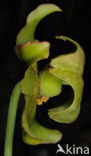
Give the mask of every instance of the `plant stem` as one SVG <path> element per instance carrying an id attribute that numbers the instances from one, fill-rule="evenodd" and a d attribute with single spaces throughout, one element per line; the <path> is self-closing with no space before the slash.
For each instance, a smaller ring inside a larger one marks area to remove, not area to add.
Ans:
<path id="1" fill-rule="evenodd" d="M 6 130 L 5 145 L 4 152 L 4 156 L 12 156 L 13 140 L 14 132 L 14 128 L 16 116 L 17 108 L 19 99 L 21 92 L 20 87 L 20 83 L 17 83 L 13 90 L 10 100 L 9 109 L 8 114 L 7 125 Z"/>

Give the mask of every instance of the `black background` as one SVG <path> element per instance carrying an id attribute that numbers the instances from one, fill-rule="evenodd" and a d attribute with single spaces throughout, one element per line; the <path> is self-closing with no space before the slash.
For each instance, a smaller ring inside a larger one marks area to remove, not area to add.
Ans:
<path id="1" fill-rule="evenodd" d="M 63 101 L 65 97 L 63 94 L 55 99 L 50 99 L 45 106 L 38 107 L 37 113 L 37 117 L 38 121 L 47 127 L 52 128 L 56 128 L 63 132 L 63 139 L 59 143 L 65 148 L 65 144 L 69 144 L 70 146 L 74 144 L 77 146 L 87 146 L 91 149 L 91 115 L 90 117 L 91 111 L 91 102 L 90 98 L 91 94 L 91 75 L 90 71 L 91 67 L 91 59 L 90 55 L 91 51 L 90 49 L 91 45 L 91 9 L 90 0 L 48 0 L 12 0 L 14 1 L 9 0 L 5 1 L 0 1 L 0 156 L 3 156 L 4 143 L 6 123 L 7 117 L 8 107 L 10 95 L 15 84 L 20 80 L 21 80 L 27 67 L 26 65 L 19 60 L 14 52 L 14 48 L 16 40 L 16 36 L 19 31 L 25 24 L 26 16 L 34 9 L 40 4 L 47 3 L 53 3 L 58 5 L 63 11 L 62 13 L 54 13 L 48 16 L 40 22 L 36 30 L 35 37 L 39 39 L 40 41 L 45 40 L 51 42 L 51 53 L 50 57 L 53 57 L 59 55 L 60 51 L 65 52 L 63 51 L 70 52 L 70 48 L 72 51 L 74 47 L 68 43 L 66 46 L 63 42 L 57 41 L 54 38 L 55 35 L 65 35 L 70 37 L 80 43 L 83 48 L 85 52 L 86 59 L 84 75 L 83 75 L 85 83 L 82 102 L 81 112 L 77 120 L 73 123 L 68 125 L 56 123 L 50 120 L 46 114 L 47 110 L 54 102 L 56 106 L 60 101 L 62 97 Z M 21 97 L 17 115 L 14 140 L 13 156 L 18 155 L 27 156 L 31 155 L 44 156 L 51 156 L 56 155 L 57 145 L 58 144 L 50 145 L 29 146 L 23 143 L 21 138 L 22 134 L 21 127 L 20 123 L 21 117 L 23 98 Z M 39 65 L 40 68 L 46 64 L 46 62 L 41 62 Z M 65 96 L 69 96 L 69 94 L 65 92 L 65 88 L 63 93 L 68 94 Z M 70 88 L 66 88 L 66 90 L 70 91 Z M 60 153 L 57 155 L 61 155 Z"/>

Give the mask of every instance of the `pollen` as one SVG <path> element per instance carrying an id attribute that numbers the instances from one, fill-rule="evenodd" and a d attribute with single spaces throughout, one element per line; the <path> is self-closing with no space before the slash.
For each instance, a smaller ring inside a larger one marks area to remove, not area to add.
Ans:
<path id="1" fill-rule="evenodd" d="M 38 105 L 42 105 L 42 104 L 47 102 L 49 99 L 49 97 L 42 96 L 37 99 Z"/>

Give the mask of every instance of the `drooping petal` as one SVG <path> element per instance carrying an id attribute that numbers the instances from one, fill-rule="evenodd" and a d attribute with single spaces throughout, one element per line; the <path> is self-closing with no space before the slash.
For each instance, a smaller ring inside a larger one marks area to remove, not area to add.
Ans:
<path id="1" fill-rule="evenodd" d="M 54 75 L 62 80 L 63 80 L 67 83 L 66 84 L 71 86 L 74 92 L 74 98 L 72 103 L 69 101 L 68 101 L 64 104 L 56 108 L 50 109 L 48 113 L 49 115 L 49 117 L 58 122 L 66 123 L 70 123 L 74 121 L 78 117 L 80 110 L 80 106 L 82 97 L 83 87 L 83 81 L 82 77 L 78 74 L 74 73 L 76 72 L 69 71 L 65 71 L 59 68 L 53 68 L 55 69 L 51 69 L 50 72 L 50 73 Z"/>
<path id="2" fill-rule="evenodd" d="M 52 67 L 56 68 L 60 68 L 67 71 L 72 71 L 77 73 L 81 75 L 83 74 L 83 72 L 85 60 L 84 52 L 82 48 L 77 42 L 73 40 L 68 37 L 64 36 L 59 36 L 55 38 L 60 39 L 61 39 L 65 41 L 67 40 L 71 42 L 75 45 L 76 49 L 75 52 L 72 53 L 72 52 L 69 54 L 64 54 L 57 57 L 53 59 L 52 60 L 50 64 Z"/>
<path id="3" fill-rule="evenodd" d="M 36 113 L 37 101 L 38 95 L 39 83 L 38 83 L 39 81 L 37 73 L 37 71 L 30 66 L 28 70 L 27 69 L 27 74 L 25 74 L 24 82 L 23 80 L 22 83 L 22 87 L 21 87 L 22 89 L 23 87 L 22 92 L 24 92 L 25 96 L 25 106 L 22 116 L 22 126 L 24 130 L 23 133 L 23 138 L 24 142 L 27 142 L 25 143 L 35 145 L 38 144 L 51 143 L 55 143 L 59 141 L 62 137 L 61 131 L 60 133 L 59 131 L 46 128 L 38 123 L 36 120 Z M 30 79 L 30 83 L 28 80 L 26 79 Z M 24 90 L 24 86 L 26 87 Z M 29 95 L 26 95 L 27 94 Z"/>
<path id="4" fill-rule="evenodd" d="M 45 17 L 50 14 L 57 11 L 62 11 L 59 7 L 53 4 L 43 4 L 39 6 L 38 6 L 35 10 L 30 13 L 27 18 L 26 24 L 23 28 L 19 33 L 17 37 L 16 44 L 19 45 L 25 43 L 29 41 L 35 41 L 34 38 L 34 36 L 35 30 L 40 21 Z"/>
<path id="5" fill-rule="evenodd" d="M 51 118 L 56 121 L 64 123 L 70 123 L 74 121 L 78 116 L 80 111 L 80 106 L 82 97 L 83 87 L 84 85 L 82 77 L 84 66 L 85 59 L 83 50 L 79 44 L 71 39 L 67 37 L 63 36 L 59 37 L 56 37 L 60 39 L 68 40 L 73 43 L 74 43 L 76 47 L 76 51 L 75 52 L 70 54 L 66 54 L 59 56 L 58 57 L 53 59 L 50 64 L 52 68 L 50 68 L 49 72 L 58 78 L 62 80 L 63 80 L 63 85 L 70 85 L 72 88 L 74 92 L 74 98 L 72 104 L 70 100 L 66 103 L 65 104 L 60 106 L 56 108 L 50 109 L 48 113 L 50 118 Z"/>

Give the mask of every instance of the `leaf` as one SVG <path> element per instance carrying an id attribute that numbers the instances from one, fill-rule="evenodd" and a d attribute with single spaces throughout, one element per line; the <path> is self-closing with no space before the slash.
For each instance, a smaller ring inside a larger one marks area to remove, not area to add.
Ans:
<path id="1" fill-rule="evenodd" d="M 35 10 L 30 13 L 27 18 L 26 24 L 23 28 L 19 33 L 17 37 L 16 44 L 19 45 L 20 45 L 29 41 L 35 41 L 34 38 L 34 36 L 35 30 L 40 21 L 45 17 L 50 14 L 57 11 L 61 11 L 61 9 L 55 5 L 53 4 L 46 4 L 38 6 Z"/>
<path id="2" fill-rule="evenodd" d="M 38 78 L 37 71 L 31 67 L 29 67 L 29 70 L 28 68 L 26 75 L 27 73 L 27 80 L 26 78 L 22 81 L 23 89 L 24 94 L 28 93 L 30 95 L 25 95 L 25 106 L 22 116 L 22 126 L 24 130 L 23 135 L 23 139 L 25 143 L 32 145 L 48 143 L 55 143 L 59 141 L 62 137 L 62 135 L 59 131 L 46 128 L 38 123 L 36 120 L 36 112 L 37 102 L 39 87 L 39 83 L 37 82 L 39 82 Z M 26 88 L 24 91 L 24 85 Z M 30 82 L 28 81 L 30 78 Z M 26 86 L 29 86 L 29 88 L 27 87 Z M 29 75 L 29 79 L 28 77 Z"/>

